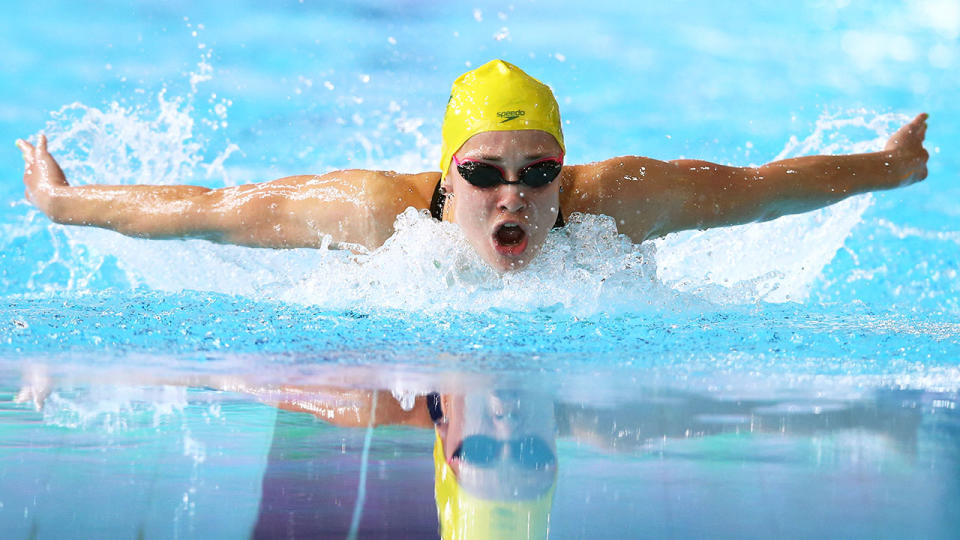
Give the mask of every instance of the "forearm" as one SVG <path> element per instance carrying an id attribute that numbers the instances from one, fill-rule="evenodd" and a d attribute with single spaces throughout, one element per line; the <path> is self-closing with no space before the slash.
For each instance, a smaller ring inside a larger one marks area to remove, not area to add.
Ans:
<path id="1" fill-rule="evenodd" d="M 916 168 L 916 162 L 892 151 L 834 156 L 809 156 L 773 162 L 759 167 L 729 167 L 701 161 L 679 160 L 673 163 L 681 168 L 676 200 L 679 205 L 676 210 L 667 211 L 662 227 L 654 231 L 655 235 L 693 228 L 702 229 L 771 220 L 785 215 L 801 213 L 825 207 L 850 196 L 877 190 L 891 189 L 917 181 L 925 175 L 925 168 Z"/>
<path id="2" fill-rule="evenodd" d="M 774 219 L 781 216 L 813 210 L 832 204 L 852 195 L 904 186 L 925 179 L 929 154 L 923 147 L 928 115 L 920 114 L 896 131 L 888 140 L 883 150 L 879 152 L 849 155 L 799 157 L 750 168 L 728 167 L 701 161 L 679 160 L 671 163 L 679 168 L 671 185 L 677 187 L 661 186 L 660 191 L 672 194 L 667 203 L 655 209 L 661 217 L 649 236 L 660 235 L 685 229 L 732 225 Z"/>
<path id="3" fill-rule="evenodd" d="M 196 186 L 147 186 L 90 185 L 86 186 L 64 186 L 53 189 L 49 201 L 43 210 L 55 222 L 65 224 L 91 226 L 109 229 L 131 236 L 150 238 L 166 238 L 186 236 L 203 236 L 202 228 L 198 228 L 196 206 L 197 198 L 212 191 L 207 188 Z"/>
<path id="4" fill-rule="evenodd" d="M 804 212 L 827 206 L 850 196 L 877 190 L 891 189 L 912 183 L 920 179 L 915 177 L 915 172 L 908 161 L 892 150 L 872 153 L 835 156 L 814 156 L 795 158 L 770 163 L 761 167 L 746 169 L 743 181 L 746 185 L 757 184 L 761 188 L 757 190 L 761 197 L 757 202 L 757 220 L 768 220 L 784 215 Z"/>

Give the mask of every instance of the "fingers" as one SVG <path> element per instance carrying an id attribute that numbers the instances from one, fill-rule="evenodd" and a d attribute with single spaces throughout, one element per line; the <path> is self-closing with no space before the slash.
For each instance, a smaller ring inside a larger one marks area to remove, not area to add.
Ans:
<path id="1" fill-rule="evenodd" d="M 889 139 L 885 146 L 885 150 L 908 149 L 912 151 L 923 150 L 923 145 L 927 128 L 927 120 L 929 116 L 927 113 L 920 113 L 908 123 L 902 125 Z"/>
<path id="2" fill-rule="evenodd" d="M 47 137 L 42 133 L 38 138 L 38 142 L 36 146 L 32 145 L 28 141 L 21 139 L 17 139 L 15 142 L 16 146 L 20 149 L 24 159 L 27 164 L 30 165 L 50 154 L 47 149 Z"/>
<path id="3" fill-rule="evenodd" d="M 903 125 L 897 132 L 901 133 L 909 139 L 923 141 L 927 129 L 927 125 L 926 121 L 928 117 L 928 113 L 921 113 L 908 123 Z"/>
<path id="4" fill-rule="evenodd" d="M 916 125 L 916 132 L 921 143 L 921 145 L 923 141 L 928 127 L 926 121 L 929 116 L 927 113 L 921 113 L 916 117 L 912 123 Z"/>
<path id="5" fill-rule="evenodd" d="M 28 142 L 22 139 L 17 139 L 15 143 L 18 148 L 21 152 L 24 160 L 28 165 L 32 165 L 34 162 L 34 158 L 35 148 Z"/>
<path id="6" fill-rule="evenodd" d="M 919 135 L 922 141 L 925 134 L 927 128 L 927 124 L 926 122 L 929 117 L 928 113 L 921 113 L 915 117 L 913 121 L 910 123 L 913 127 L 915 131 Z"/>
<path id="7" fill-rule="evenodd" d="M 32 152 L 35 148 L 29 142 L 23 139 L 17 139 L 15 142 L 16 146 L 23 151 L 28 151 Z"/>
<path id="8" fill-rule="evenodd" d="M 48 154 L 47 149 L 47 143 L 45 135 L 41 134 L 38 138 L 38 142 L 35 149 L 35 159 L 39 162 L 43 161 L 44 156 Z"/>

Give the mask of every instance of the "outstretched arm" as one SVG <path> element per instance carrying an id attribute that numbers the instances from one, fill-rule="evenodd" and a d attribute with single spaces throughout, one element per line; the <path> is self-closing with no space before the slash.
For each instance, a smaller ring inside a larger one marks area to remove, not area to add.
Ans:
<path id="1" fill-rule="evenodd" d="M 604 168 L 601 175 L 604 187 L 591 190 L 599 195 L 589 198 L 596 211 L 616 218 L 621 231 L 637 242 L 682 230 L 701 229 L 762 221 L 821 208 L 856 194 L 905 186 L 926 178 L 928 154 L 923 147 L 927 115 L 921 114 L 894 134 L 881 152 L 849 155 L 800 157 L 774 162 L 758 167 L 733 167 L 695 160 L 677 160 L 667 163 L 645 158 L 620 158 L 593 165 Z"/>
<path id="2" fill-rule="evenodd" d="M 164 374 L 132 368 L 120 372 L 94 369 L 84 373 L 81 379 L 71 377 L 72 383 L 81 382 L 88 384 L 122 384 L 203 387 L 242 394 L 284 410 L 309 413 L 328 423 L 342 427 L 360 427 L 390 425 L 402 425 L 428 428 L 433 426 L 424 395 L 416 396 L 412 407 L 404 408 L 389 390 L 369 390 L 323 385 L 276 386 L 255 384 L 242 375 L 188 375 Z M 25 367 L 20 389 L 14 399 L 14 403 L 32 403 L 37 410 L 41 410 L 56 384 L 54 377 L 44 364 L 29 364 Z"/>
<path id="3" fill-rule="evenodd" d="M 341 427 L 358 427 L 396 425 L 402 425 L 425 428 L 433 427 L 426 403 L 426 396 L 416 396 L 413 407 L 405 410 L 389 390 L 353 390 L 331 387 L 298 388 L 284 387 L 278 392 L 274 390 L 266 401 L 283 410 L 309 413 L 328 423 Z"/>
<path id="4" fill-rule="evenodd" d="M 23 140 L 16 141 L 25 161 L 24 181 L 26 197 L 52 220 L 58 223 L 106 228 L 131 236 L 147 238 L 200 238 L 216 242 L 275 248 L 320 247 L 328 237 L 332 247 L 356 245 L 374 249 L 392 234 L 395 216 L 407 206 L 425 207 L 417 190 L 409 189 L 413 176 L 373 171 L 340 171 L 321 176 L 295 176 L 264 183 L 217 189 L 194 186 L 98 185 L 70 186 L 57 162 L 47 150 L 46 139 L 41 136 L 36 147 Z"/>

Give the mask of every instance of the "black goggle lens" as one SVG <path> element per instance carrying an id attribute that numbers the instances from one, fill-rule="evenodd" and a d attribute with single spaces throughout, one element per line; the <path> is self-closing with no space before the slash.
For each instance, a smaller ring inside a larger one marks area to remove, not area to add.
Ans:
<path id="1" fill-rule="evenodd" d="M 531 165 L 521 170 L 519 177 L 520 181 L 531 187 L 539 187 L 547 185 L 559 176 L 563 165 L 558 161 L 549 160 L 551 161 L 542 161 Z"/>
<path id="2" fill-rule="evenodd" d="M 458 171 L 463 178 L 470 184 L 480 188 L 488 188 L 493 187 L 505 181 L 500 171 L 491 165 L 474 161 L 468 161 L 457 166 Z"/>
<path id="3" fill-rule="evenodd" d="M 511 184 L 516 182 L 507 182 L 500 169 L 492 165 L 475 161 L 466 161 L 457 165 L 458 172 L 467 182 L 476 187 L 483 188 L 490 188 L 502 184 Z M 533 188 L 542 187 L 550 183 L 558 177 L 562 169 L 562 162 L 551 159 L 534 163 L 521 169 L 518 174 L 519 182 Z"/>
<path id="4" fill-rule="evenodd" d="M 465 438 L 454 452 L 453 457 L 460 459 L 464 462 L 479 467 L 490 467 L 498 460 L 504 446 L 508 445 L 510 458 L 525 469 L 535 470 L 544 468 L 555 464 L 555 457 L 546 441 L 539 437 L 530 436 L 515 440 L 501 441 L 485 435 L 472 435 Z"/>
<path id="5" fill-rule="evenodd" d="M 537 437 L 527 437 L 513 442 L 512 454 L 523 467 L 527 469 L 539 469 L 553 465 L 556 459 L 550 447 L 544 439 Z"/>

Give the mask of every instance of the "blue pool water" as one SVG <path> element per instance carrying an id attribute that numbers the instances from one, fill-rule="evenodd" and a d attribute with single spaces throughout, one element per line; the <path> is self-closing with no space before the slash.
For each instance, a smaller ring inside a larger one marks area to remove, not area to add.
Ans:
<path id="1" fill-rule="evenodd" d="M 819 1 L 785 7 L 762 3 L 479 2 L 464 4 L 417 1 L 328 3 L 306 1 L 230 5 L 196 2 L 21 3 L 5 7 L 0 31 L 0 165 L 0 525 L 4 537 L 436 537 L 431 430 L 400 426 L 344 427 L 274 406 L 295 394 L 308 401 L 371 390 L 399 404 L 434 390 L 451 396 L 513 392 L 517 402 L 546 406 L 556 424 L 557 479 L 550 521 L 551 537 L 954 537 L 960 524 L 960 139 L 960 1 L 926 0 L 911 3 Z M 439 123 L 452 79 L 492 58 L 505 58 L 552 86 L 560 102 L 570 163 L 635 153 L 665 160 L 686 157 L 745 166 L 796 155 L 874 151 L 904 120 L 928 111 L 929 179 L 908 188 L 853 198 L 818 212 L 735 228 L 678 234 L 642 245 L 628 243 L 609 220 L 586 215 L 549 239 L 549 248 L 526 272 L 498 276 L 473 257 L 456 230 L 413 213 L 402 216 L 392 241 L 373 253 L 354 255 L 322 250 L 269 251 L 188 241 L 144 241 L 105 231 L 55 226 L 23 200 L 20 156 L 11 141 L 44 131 L 73 183 L 196 184 L 222 186 L 353 167 L 434 171 L 439 154 Z"/>

